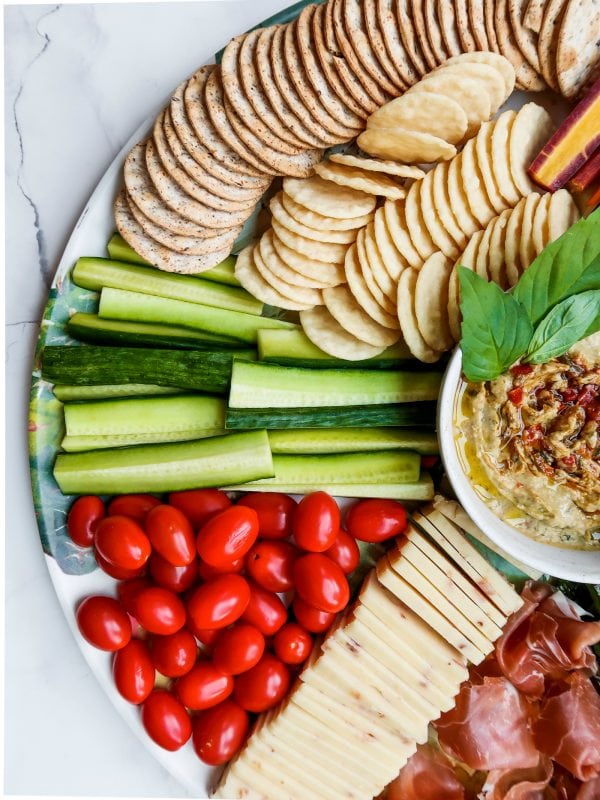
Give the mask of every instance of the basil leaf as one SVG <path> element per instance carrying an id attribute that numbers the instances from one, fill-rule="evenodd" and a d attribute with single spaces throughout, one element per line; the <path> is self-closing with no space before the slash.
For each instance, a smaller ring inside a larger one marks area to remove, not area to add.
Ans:
<path id="1" fill-rule="evenodd" d="M 587 218 L 578 221 L 556 240 L 548 245 L 523 274 L 512 292 L 513 297 L 520 302 L 525 309 L 532 324 L 539 322 L 555 305 L 569 296 L 590 290 L 600 289 L 600 208 Z"/>
<path id="2" fill-rule="evenodd" d="M 504 293 L 494 281 L 489 283 L 469 269 L 460 265 L 459 269 L 462 321 L 460 346 L 463 354 L 463 371 L 468 380 L 476 382 L 495 379 L 525 353 L 532 335 L 532 327 L 525 311 L 512 295 Z"/>
<path id="3" fill-rule="evenodd" d="M 561 355 L 571 348 L 576 342 L 600 329 L 600 326 L 594 328 L 600 321 L 600 291 L 593 290 L 574 295 L 564 300 L 557 305 L 544 317 L 535 330 L 527 352 L 527 361 L 533 364 L 539 364 Z"/>

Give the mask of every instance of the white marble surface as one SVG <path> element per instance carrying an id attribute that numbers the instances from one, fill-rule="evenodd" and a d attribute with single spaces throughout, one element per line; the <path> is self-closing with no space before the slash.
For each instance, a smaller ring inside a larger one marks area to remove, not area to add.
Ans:
<path id="1" fill-rule="evenodd" d="M 61 253 L 79 214 L 103 172 L 136 127 L 170 95 L 175 86 L 233 36 L 287 5 L 283 0 L 215 0 L 211 2 L 185 3 L 5 6 L 6 244 L 6 434 L 7 462 L 5 710 L 5 794 L 76 796 L 183 797 L 189 794 L 155 761 L 106 699 L 69 631 L 51 584 L 39 542 L 30 494 L 26 433 L 28 384 L 39 319 Z"/>

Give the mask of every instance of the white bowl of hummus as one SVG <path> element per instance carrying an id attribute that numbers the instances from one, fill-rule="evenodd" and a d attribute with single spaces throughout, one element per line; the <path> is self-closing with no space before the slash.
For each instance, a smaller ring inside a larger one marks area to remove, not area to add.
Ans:
<path id="1" fill-rule="evenodd" d="M 450 360 L 442 385 L 438 414 L 438 429 L 443 464 L 457 497 L 474 522 L 501 548 L 516 559 L 551 576 L 586 583 L 600 583 L 600 333 L 580 342 L 565 355 L 541 365 L 517 365 L 493 381 L 474 384 L 462 380 L 462 352 L 458 349 Z"/>

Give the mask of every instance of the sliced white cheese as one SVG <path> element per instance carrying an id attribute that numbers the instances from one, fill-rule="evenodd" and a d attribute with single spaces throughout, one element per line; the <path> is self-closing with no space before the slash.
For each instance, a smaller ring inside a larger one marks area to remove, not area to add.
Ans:
<path id="1" fill-rule="evenodd" d="M 435 509 L 427 509 L 424 514 L 416 513 L 411 518 L 435 541 L 458 566 L 501 611 L 507 615 L 511 614 L 521 606 L 523 601 L 510 585 L 483 557 L 468 541 L 461 530 Z"/>
<path id="2" fill-rule="evenodd" d="M 460 626 L 475 645 L 484 650 L 501 635 L 502 630 L 486 616 L 469 597 L 464 594 L 448 577 L 409 540 L 405 540 L 402 544 L 394 547 L 390 553 L 390 562 L 395 569 L 406 577 L 414 574 L 415 569 L 420 575 L 415 583 L 409 578 L 409 582 L 423 594 L 451 621 Z M 465 619 L 466 625 L 461 621 Z"/>
<path id="3" fill-rule="evenodd" d="M 310 800 L 321 800 L 318 793 L 313 792 L 309 787 L 292 776 L 282 756 L 264 743 L 260 737 L 252 739 L 252 747 L 249 752 L 249 764 L 266 777 L 280 794 L 281 798 L 291 798 L 295 800 L 300 797 Z"/>
<path id="4" fill-rule="evenodd" d="M 294 800 L 288 791 L 279 784 L 271 780 L 260 767 L 260 764 L 256 766 L 258 756 L 256 754 L 249 758 L 244 750 L 231 764 L 229 770 L 234 779 L 243 785 L 248 794 L 240 794 L 241 798 L 258 796 L 263 800 Z M 228 790 L 227 783 L 219 787 L 218 796 L 229 799 L 230 795 L 224 792 Z"/>
<path id="5" fill-rule="evenodd" d="M 429 720 L 436 719 L 440 712 L 453 706 L 452 698 L 458 689 L 446 691 L 442 691 L 425 676 L 419 673 L 403 659 L 402 655 L 390 647 L 378 636 L 360 620 L 356 618 L 344 630 L 339 632 L 339 641 L 346 641 L 346 646 L 353 646 L 363 648 L 387 665 L 400 681 L 411 688 L 420 699 L 421 703 L 420 708 L 426 707 Z"/>
<path id="6" fill-rule="evenodd" d="M 468 678 L 467 662 L 464 656 L 460 653 L 378 581 L 375 570 L 373 570 L 364 584 L 360 596 L 361 605 L 371 611 L 390 629 L 396 632 L 398 636 L 409 641 L 414 650 L 418 650 L 425 661 L 433 667 L 444 672 L 447 681 L 460 682 Z"/>
<path id="7" fill-rule="evenodd" d="M 237 762 L 232 762 L 232 765 L 226 771 L 222 777 L 219 784 L 212 797 L 227 800 L 270 800 L 270 795 L 256 790 L 249 785 L 252 781 L 245 780 L 239 776 L 239 766 L 236 773 L 233 765 L 237 766 Z M 242 764 L 241 770 L 243 775 L 249 775 L 249 768 L 245 768 Z M 251 774 L 251 778 L 255 777 Z"/>
<path id="8" fill-rule="evenodd" d="M 425 650 L 422 639 L 420 643 L 411 637 L 408 632 L 396 633 L 396 628 L 391 628 L 369 609 L 363 605 L 359 605 L 355 610 L 355 615 L 381 639 L 386 642 L 404 658 L 419 674 L 438 688 L 443 693 L 453 695 L 456 690 L 455 686 L 464 679 L 464 671 L 453 660 L 449 663 L 432 657 L 431 649 Z M 425 624 L 421 622 L 421 628 L 426 628 Z"/>
<path id="9" fill-rule="evenodd" d="M 477 665 L 484 658 L 484 654 L 474 646 L 468 638 L 442 615 L 437 610 L 434 606 L 417 591 L 393 569 L 386 556 L 379 561 L 376 568 L 378 577 L 381 583 L 410 608 L 469 660 Z"/>
<path id="10" fill-rule="evenodd" d="M 346 662 L 333 651 L 328 651 L 313 667 L 301 676 L 304 680 L 338 701 L 385 728 L 394 736 L 405 743 L 419 740 L 422 735 L 422 727 L 413 726 L 411 716 L 398 713 L 401 709 L 384 697 L 370 684 L 370 676 L 357 668 L 357 664 L 351 660 Z M 405 701 L 402 706 L 407 707 Z"/>
<path id="11" fill-rule="evenodd" d="M 515 558 L 500 547 L 494 542 L 478 527 L 457 502 L 444 497 L 440 495 L 436 495 L 431 503 L 437 511 L 441 512 L 443 516 L 471 535 L 471 536 L 491 550 L 515 566 L 524 573 L 535 580 L 539 580 L 543 576 L 543 572 L 539 571 Z"/>
<path id="12" fill-rule="evenodd" d="M 437 565 L 443 573 L 473 601 L 493 623 L 500 628 L 504 627 L 507 617 L 492 604 L 476 585 L 472 582 L 439 550 L 414 526 L 410 524 L 405 533 L 408 539 L 431 561 Z"/>

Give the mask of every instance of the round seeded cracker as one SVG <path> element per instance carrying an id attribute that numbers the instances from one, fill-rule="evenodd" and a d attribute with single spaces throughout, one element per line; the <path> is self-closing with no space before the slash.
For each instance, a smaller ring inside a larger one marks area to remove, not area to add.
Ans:
<path id="1" fill-rule="evenodd" d="M 426 260 L 418 274 L 415 287 L 414 311 L 419 331 L 428 346 L 434 351 L 447 351 L 453 346 L 454 342 L 449 326 L 447 309 L 448 303 L 448 285 L 454 262 L 441 253 L 435 253 Z"/>
<path id="2" fill-rule="evenodd" d="M 230 230 L 212 238 L 183 236 L 174 233 L 153 222 L 138 208 L 131 198 L 127 196 L 127 202 L 131 213 L 138 224 L 146 234 L 160 244 L 177 253 L 190 256 L 204 255 L 231 248 L 241 230 L 241 226 Z"/>
<path id="3" fill-rule="evenodd" d="M 328 161 L 323 161 L 315 166 L 315 172 L 322 178 L 344 187 L 348 187 L 376 196 L 380 196 L 392 199 L 403 199 L 406 195 L 406 190 L 402 187 L 392 178 L 384 173 L 378 173 Z"/>
<path id="4" fill-rule="evenodd" d="M 323 296 L 324 304 L 335 320 L 349 333 L 361 341 L 377 347 L 387 347 L 396 343 L 400 337 L 399 331 L 393 331 L 378 324 L 360 307 L 347 285 L 342 285 L 337 287 L 323 290 Z"/>
<path id="5" fill-rule="evenodd" d="M 307 76 L 321 103 L 329 114 L 357 132 L 363 128 L 362 117 L 357 115 L 342 102 L 331 87 L 316 57 L 313 36 L 312 18 L 317 8 L 315 5 L 308 5 L 302 11 L 296 22 L 297 47 Z"/>
<path id="6" fill-rule="evenodd" d="M 398 294 L 397 298 L 398 314 L 401 330 L 408 347 L 417 360 L 427 363 L 432 363 L 440 359 L 441 352 L 431 348 L 427 343 L 420 332 L 415 311 L 415 297 L 418 274 L 417 270 L 410 268 L 402 273 L 398 286 Z"/>
<path id="7" fill-rule="evenodd" d="M 423 0 L 427 37 L 436 62 L 437 67 L 446 61 L 450 54 L 445 44 L 438 16 L 437 4 L 436 0 Z"/>
<path id="8" fill-rule="evenodd" d="M 538 37 L 536 33 L 525 25 L 524 18 L 529 0 L 508 0 L 509 17 L 513 33 L 518 47 L 534 70 L 541 75 L 541 67 L 537 49 L 537 43 Z"/>
<path id="9" fill-rule="evenodd" d="M 294 94 L 297 104 L 290 103 L 288 95 L 280 90 L 280 84 L 284 83 L 281 71 L 275 74 L 274 61 L 280 68 L 282 64 L 281 57 L 275 59 L 271 53 L 275 43 L 279 43 L 281 31 L 279 26 L 271 26 L 258 30 L 259 34 L 256 41 L 255 52 L 256 67 L 261 87 L 264 94 L 283 126 L 288 128 L 294 136 L 311 147 L 329 147 L 329 139 L 324 139 L 320 132 L 316 133 L 313 129 L 314 125 L 313 120 L 306 114 L 305 110 L 287 77 L 285 82 L 290 94 Z"/>
<path id="10" fill-rule="evenodd" d="M 213 253 L 192 256 L 174 252 L 150 237 L 137 222 L 131 211 L 124 190 L 116 198 L 114 206 L 114 217 L 118 232 L 129 245 L 143 258 L 153 265 L 164 271 L 191 274 L 199 273 L 212 268 L 229 255 L 229 247 Z"/>
<path id="11" fill-rule="evenodd" d="M 376 0 L 378 22 L 388 54 L 392 62 L 396 67 L 401 78 L 407 86 L 413 85 L 419 78 L 402 41 L 397 17 L 394 8 L 394 0 Z"/>
<path id="12" fill-rule="evenodd" d="M 385 350 L 385 346 L 376 346 L 363 342 L 345 330 L 332 316 L 328 309 L 322 306 L 300 312 L 300 319 L 304 332 L 311 342 L 332 357 L 352 361 L 362 360 L 374 357 Z"/>
<path id="13" fill-rule="evenodd" d="M 484 0 L 484 20 L 487 38 L 489 43 L 490 50 L 497 54 L 501 54 L 495 29 L 495 4 L 496 0 Z"/>
<path id="14" fill-rule="evenodd" d="M 427 28 L 425 19 L 424 4 L 422 0 L 409 0 L 409 5 L 412 19 L 418 39 L 425 63 L 429 70 L 436 69 L 437 62 L 427 34 Z"/>
<path id="15" fill-rule="evenodd" d="M 270 124 L 271 117 L 276 117 L 272 112 L 259 116 L 253 106 L 245 92 L 241 76 L 242 71 L 248 71 L 248 64 L 241 61 L 242 49 L 247 33 L 230 40 L 223 51 L 220 68 L 224 96 L 229 100 L 241 120 L 267 147 L 289 155 L 296 155 L 304 149 L 302 145 L 294 145 L 276 134 Z M 253 69 L 252 60 L 249 68 Z"/>
<path id="16" fill-rule="evenodd" d="M 385 43 L 382 30 L 379 23 L 377 8 L 377 0 L 362 0 L 362 6 L 364 17 L 364 22 L 370 45 L 377 59 L 383 70 L 395 88 L 395 93 L 405 91 L 409 84 L 404 81 L 396 65 L 390 58 Z"/>
<path id="17" fill-rule="evenodd" d="M 402 42 L 417 73 L 421 77 L 425 75 L 428 71 L 423 52 L 420 46 L 411 12 L 410 0 L 397 0 L 396 5 L 396 11 Z"/>
<path id="18" fill-rule="evenodd" d="M 393 97 L 403 88 L 391 80 L 382 67 L 368 35 L 365 22 L 362 0 L 333 0 L 343 6 L 343 15 L 345 31 L 361 65 L 375 82 L 382 92 Z"/>
<path id="19" fill-rule="evenodd" d="M 543 76 L 548 85 L 556 91 L 559 91 L 556 60 L 561 24 L 567 4 L 567 0 L 548 0 L 543 11 L 542 22 L 538 37 L 537 47 L 541 70 Z"/>
<path id="20" fill-rule="evenodd" d="M 515 70 L 517 87 L 529 91 L 541 91 L 546 88 L 546 84 L 542 77 L 535 71 L 521 52 L 514 37 L 510 23 L 508 7 L 508 0 L 496 0 L 494 19 L 494 26 L 500 52 L 512 63 Z"/>
<path id="21" fill-rule="evenodd" d="M 567 98 L 575 97 L 581 90 L 600 65 L 600 2 L 596 0 L 568 0 L 559 32 L 556 62 L 558 81 L 561 92 Z"/>
<path id="22" fill-rule="evenodd" d="M 468 13 L 471 30 L 477 47 L 477 51 L 487 51 L 491 50 L 485 25 L 484 10 L 484 0 L 467 0 Z"/>
<path id="23" fill-rule="evenodd" d="M 452 57 L 461 54 L 463 51 L 458 32 L 457 23 L 453 3 L 449 0 L 436 0 L 437 11 L 440 22 L 441 31 L 445 46 Z"/>
<path id="24" fill-rule="evenodd" d="M 470 25 L 468 9 L 468 0 L 448 0 L 453 3 L 458 33 L 463 52 L 469 52 L 476 51 L 478 48 L 473 32 Z"/>

